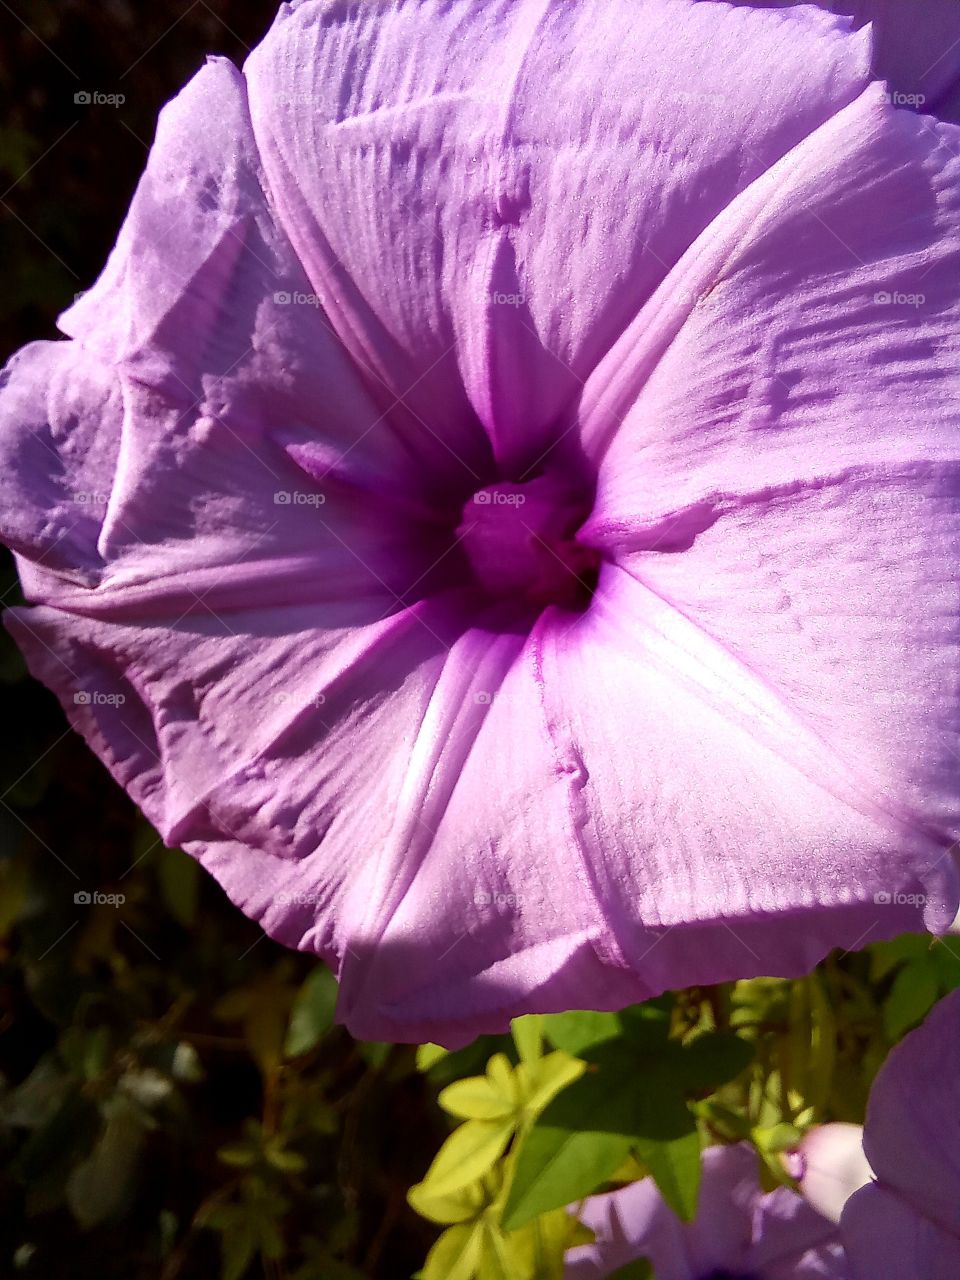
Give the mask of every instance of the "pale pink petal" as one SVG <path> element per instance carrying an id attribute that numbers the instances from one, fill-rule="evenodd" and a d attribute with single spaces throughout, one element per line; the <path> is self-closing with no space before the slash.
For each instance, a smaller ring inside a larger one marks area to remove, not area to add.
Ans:
<path id="1" fill-rule="evenodd" d="M 805 1198 L 820 1214 L 834 1222 L 839 1222 L 844 1205 L 851 1195 L 872 1180 L 873 1172 L 863 1150 L 863 1127 L 849 1123 L 831 1123 L 816 1127 L 805 1137 L 799 1149 L 801 1165 L 800 1188 Z"/>

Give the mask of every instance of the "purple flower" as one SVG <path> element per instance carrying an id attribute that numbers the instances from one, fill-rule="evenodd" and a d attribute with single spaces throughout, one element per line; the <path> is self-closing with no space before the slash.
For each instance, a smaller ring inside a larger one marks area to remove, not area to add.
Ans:
<path id="1" fill-rule="evenodd" d="M 918 4 L 903 0 L 811 0 L 826 11 L 852 16 L 858 29 L 869 23 L 873 24 L 874 45 L 873 68 L 876 75 L 888 81 L 888 91 L 894 104 L 937 116 L 942 119 L 960 123 L 960 4 L 955 0 L 925 0 Z M 757 7 L 784 7 L 809 0 L 734 0 Z"/>
<path id="2" fill-rule="evenodd" d="M 806 971 L 831 947 L 952 921 L 959 895 L 949 848 L 957 817 L 960 500 L 960 129 L 893 108 L 871 77 L 870 33 L 811 7 L 767 11 L 686 0 L 409 0 L 386 6 L 311 0 L 285 8 L 242 72 L 213 59 L 163 112 L 146 172 L 103 276 L 60 320 L 71 341 L 28 346 L 7 368 L 0 403 L 0 518 L 32 605 L 9 620 L 32 668 L 168 842 L 183 844 L 272 936 L 328 959 L 341 979 L 341 1016 L 357 1036 L 461 1043 L 523 1011 L 616 1007 L 683 984 Z"/>
<path id="3" fill-rule="evenodd" d="M 923 1024 L 892 1051 L 873 1084 L 868 1105 L 860 1162 L 851 1146 L 849 1126 L 829 1125 L 813 1133 L 804 1143 L 802 1158 L 807 1167 L 801 1184 L 806 1196 L 820 1208 L 838 1217 L 854 1280 L 954 1280 L 960 1271 L 960 990 L 939 1001 Z"/>
<path id="4" fill-rule="evenodd" d="M 658 1280 L 849 1280 L 849 1273 L 835 1225 L 811 1208 L 802 1197 L 784 1187 L 765 1194 L 759 1189 L 757 1152 L 747 1144 L 730 1147 L 709 1147 L 704 1153 L 698 1212 L 694 1223 L 683 1224 L 661 1197 L 650 1177 L 614 1192 L 589 1199 L 579 1217 L 596 1234 L 596 1243 L 571 1249 L 567 1255 L 566 1280 L 601 1280 L 637 1258 L 648 1259 Z"/>

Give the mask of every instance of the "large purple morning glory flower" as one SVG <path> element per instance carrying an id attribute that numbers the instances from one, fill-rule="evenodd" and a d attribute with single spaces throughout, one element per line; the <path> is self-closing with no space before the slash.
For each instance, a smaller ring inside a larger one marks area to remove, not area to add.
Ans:
<path id="1" fill-rule="evenodd" d="M 921 1026 L 892 1051 L 872 1086 L 859 1154 L 852 1126 L 828 1125 L 813 1132 L 805 1142 L 801 1158 L 806 1166 L 801 1184 L 807 1197 L 839 1221 L 854 1280 L 955 1280 L 960 1274 L 960 991 L 955 991 L 937 1004 Z"/>
<path id="2" fill-rule="evenodd" d="M 954 919 L 959 887 L 949 848 L 957 823 L 960 470 L 960 128 L 893 107 L 871 73 L 871 33 L 813 7 L 763 10 L 698 0 L 403 0 L 389 5 L 313 0 L 287 6 L 242 71 L 213 59 L 164 111 L 145 175 L 103 277 L 59 322 L 71 341 L 28 346 L 8 366 L 0 399 L 2 522 L 32 603 L 9 620 L 35 674 L 59 694 L 70 718 L 170 843 L 182 843 L 271 935 L 327 958 L 341 978 L 341 1016 L 359 1037 L 463 1042 L 523 1011 L 614 1007 L 684 984 L 806 971 L 830 948 Z"/>
<path id="3" fill-rule="evenodd" d="M 682 1223 L 660 1195 L 651 1177 L 587 1201 L 579 1217 L 596 1235 L 595 1243 L 571 1249 L 567 1255 L 566 1280 L 602 1280 L 641 1257 L 651 1263 L 657 1280 L 851 1280 L 836 1226 L 811 1208 L 800 1195 L 784 1187 L 765 1194 L 760 1190 L 757 1152 L 746 1143 L 730 1147 L 709 1147 L 704 1153 L 697 1219 L 691 1224 Z"/>

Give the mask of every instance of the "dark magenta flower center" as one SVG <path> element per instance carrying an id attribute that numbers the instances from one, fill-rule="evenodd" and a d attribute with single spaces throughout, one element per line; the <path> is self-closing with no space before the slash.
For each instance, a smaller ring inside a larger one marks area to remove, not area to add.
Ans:
<path id="1" fill-rule="evenodd" d="M 476 584 L 492 599 L 508 598 L 537 610 L 552 604 L 571 609 L 582 609 L 588 604 L 596 584 L 600 561 L 599 551 L 577 540 L 576 535 L 590 507 L 576 494 L 552 477 L 542 477 L 523 483 L 500 482 L 477 490 L 464 505 L 456 535 Z"/>

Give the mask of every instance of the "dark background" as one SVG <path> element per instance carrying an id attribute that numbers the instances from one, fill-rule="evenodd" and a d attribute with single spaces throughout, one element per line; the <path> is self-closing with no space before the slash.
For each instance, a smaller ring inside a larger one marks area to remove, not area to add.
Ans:
<path id="1" fill-rule="evenodd" d="M 215 1276 L 302 1280 L 411 1277 L 436 1233 L 405 1206 L 405 1189 L 423 1174 L 444 1133 L 432 1083 L 415 1070 L 413 1049 L 356 1044 L 330 1024 L 334 985 L 313 959 L 278 948 L 228 903 L 217 886 L 179 851 L 167 851 L 67 723 L 54 698 L 28 677 L 6 633 L 0 636 L 0 1109 L 0 1275 L 77 1280 L 182 1280 Z M 258 0 L 133 5 L 125 0 L 0 0 L 0 78 L 5 103 L 0 128 L 0 363 L 27 340 L 56 337 L 55 318 L 101 271 L 144 164 L 159 109 L 215 51 L 240 63 L 273 20 L 274 4 Z M 15 573 L 4 551 L 0 587 L 5 605 L 20 603 Z M 94 90 L 127 98 L 120 107 L 76 104 L 75 93 Z M 120 906 L 76 904 L 75 892 L 124 894 Z"/>

